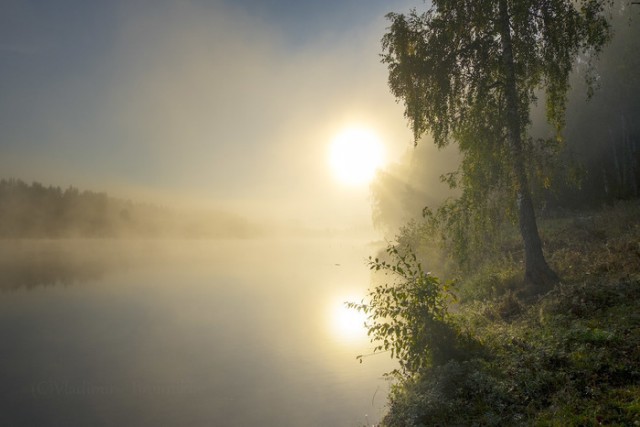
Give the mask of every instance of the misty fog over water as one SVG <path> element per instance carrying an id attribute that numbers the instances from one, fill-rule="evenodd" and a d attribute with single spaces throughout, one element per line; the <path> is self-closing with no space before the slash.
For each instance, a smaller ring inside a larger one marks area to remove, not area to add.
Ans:
<path id="1" fill-rule="evenodd" d="M 0 389 L 4 409 L 0 414 L 1 425 L 164 425 L 283 426 L 360 425 L 377 422 L 382 412 L 389 383 L 380 376 L 394 367 L 387 355 L 370 356 L 360 365 L 355 357 L 371 349 L 363 329 L 345 323 L 342 301 L 363 297 L 370 280 L 365 258 L 377 249 L 359 240 L 318 239 L 310 240 L 129 241 L 99 240 L 39 241 L 3 240 L 0 268 L 0 376 L 4 379 Z"/>

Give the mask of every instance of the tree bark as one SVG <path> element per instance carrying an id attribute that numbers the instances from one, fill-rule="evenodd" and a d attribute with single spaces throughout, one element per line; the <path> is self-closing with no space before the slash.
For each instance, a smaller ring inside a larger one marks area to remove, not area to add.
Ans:
<path id="1" fill-rule="evenodd" d="M 512 153 L 512 165 L 515 181 L 519 219 L 519 226 L 524 245 L 525 261 L 525 281 L 540 291 L 548 290 L 559 281 L 558 276 L 548 265 L 544 256 L 536 220 L 534 208 L 526 172 L 520 118 L 520 109 L 511 36 L 510 21 L 507 0 L 499 0 L 499 29 L 502 45 L 502 56 L 505 72 L 505 87 L 507 122 L 506 124 L 507 138 Z"/>

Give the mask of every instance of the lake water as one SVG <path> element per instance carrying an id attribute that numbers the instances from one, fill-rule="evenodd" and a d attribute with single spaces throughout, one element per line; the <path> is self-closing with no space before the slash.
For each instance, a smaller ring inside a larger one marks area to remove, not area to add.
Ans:
<path id="1" fill-rule="evenodd" d="M 387 355 L 367 357 L 362 365 L 354 357 L 372 349 L 358 318 L 343 308 L 343 300 L 361 298 L 369 285 L 369 273 L 364 260 L 377 249 L 362 241 L 321 240 L 146 242 L 91 241 L 4 241 L 0 246 L 0 426 L 357 426 L 375 424 L 382 416 L 389 384 L 381 375 L 395 367 Z"/>

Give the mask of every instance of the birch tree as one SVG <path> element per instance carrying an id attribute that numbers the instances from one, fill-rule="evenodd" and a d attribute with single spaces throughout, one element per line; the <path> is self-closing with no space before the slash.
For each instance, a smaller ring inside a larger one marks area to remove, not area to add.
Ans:
<path id="1" fill-rule="evenodd" d="M 577 59 L 588 61 L 596 56 L 611 36 L 605 10 L 610 1 L 604 0 L 433 0 L 424 13 L 413 10 L 407 14 L 392 13 L 387 16 L 391 24 L 382 40 L 383 62 L 388 65 L 390 90 L 402 102 L 416 142 L 426 133 L 431 134 L 436 145 L 441 147 L 450 143 L 457 143 L 467 167 L 461 169 L 463 174 L 474 167 L 495 168 L 510 184 L 517 208 L 520 233 L 524 244 L 525 280 L 543 290 L 559 280 L 544 258 L 527 173 L 527 130 L 530 123 L 530 110 L 540 90 L 545 94 L 546 116 L 559 135 L 564 125 L 569 75 Z M 493 184 L 466 182 L 469 186 Z"/>

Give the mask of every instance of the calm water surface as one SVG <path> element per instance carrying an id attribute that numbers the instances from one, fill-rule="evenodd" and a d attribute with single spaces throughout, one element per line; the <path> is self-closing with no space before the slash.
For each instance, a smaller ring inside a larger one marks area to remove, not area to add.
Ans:
<path id="1" fill-rule="evenodd" d="M 343 300 L 361 298 L 369 284 L 369 273 L 363 260 L 377 249 L 363 242 L 325 239 L 312 241 L 136 242 L 94 241 L 12 241 L 0 243 L 0 425 L 7 426 L 124 426 L 359 426 L 376 423 L 383 413 L 388 384 L 381 375 L 394 367 L 386 355 L 367 358 L 362 365 L 354 357 L 371 349 L 358 319 L 342 307 Z"/>

